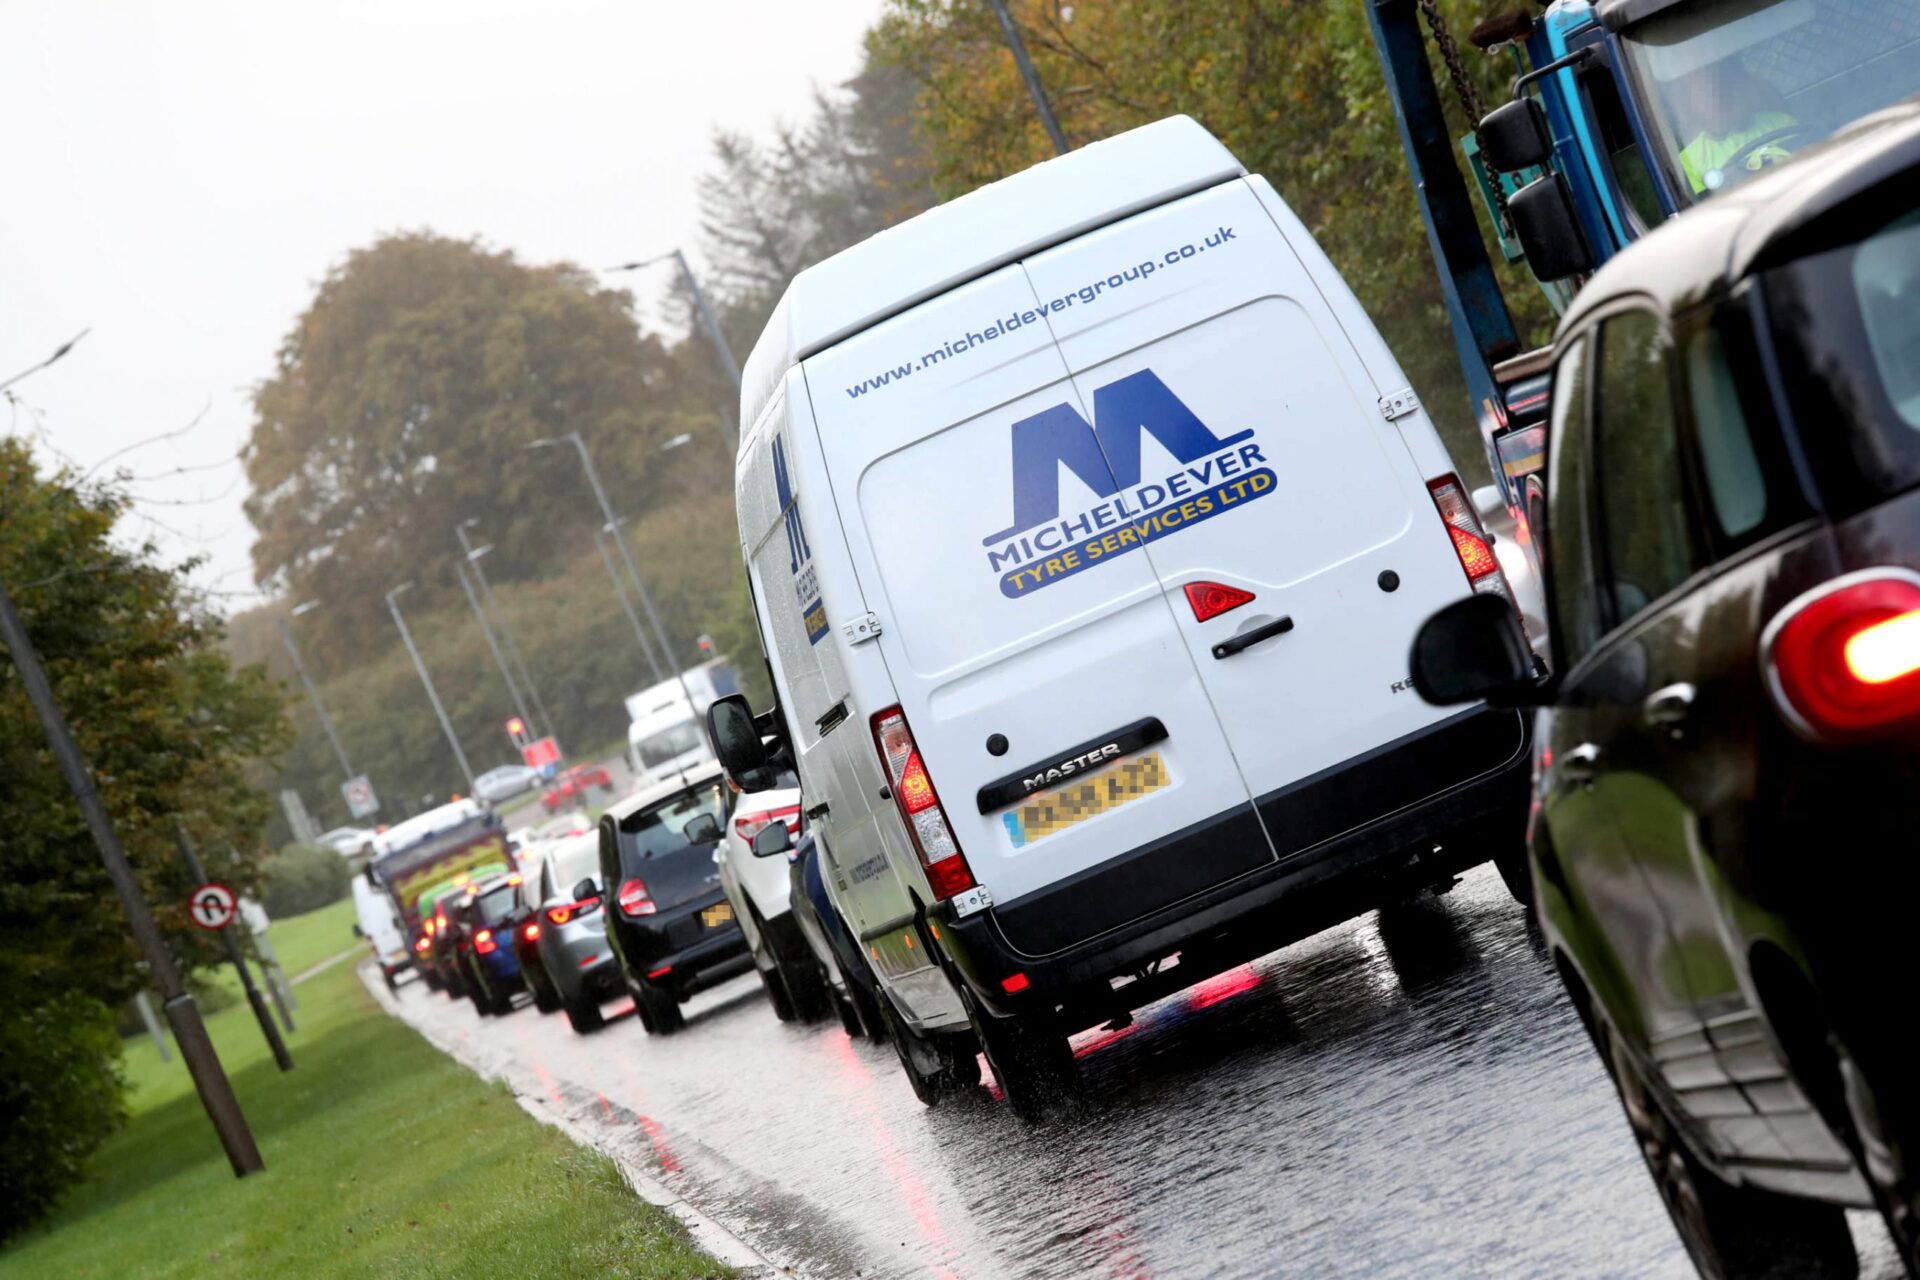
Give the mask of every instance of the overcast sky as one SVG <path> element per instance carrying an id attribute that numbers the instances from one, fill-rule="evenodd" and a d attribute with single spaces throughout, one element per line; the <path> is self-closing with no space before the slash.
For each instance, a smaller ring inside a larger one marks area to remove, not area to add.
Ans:
<path id="1" fill-rule="evenodd" d="M 328 267 L 385 231 L 420 228 L 483 239 L 535 263 L 564 258 L 597 267 L 693 244 L 697 226 L 692 190 L 716 126 L 764 134 L 774 119 L 803 117 L 812 87 L 837 85 L 858 70 L 861 35 L 881 0 L 696 0 L 692 3 L 446 0 L 74 3 L 69 0 L 8 0 L 0 6 L 0 187 L 0 381 L 34 363 L 86 326 L 92 331 L 66 359 L 14 387 L 22 407 L 0 406 L 0 429 L 36 433 L 42 452 L 91 466 L 113 452 L 206 415 L 185 435 L 125 454 L 143 514 L 125 532 L 157 536 L 170 557 L 210 556 L 199 580 L 224 593 L 229 612 L 254 603 L 239 451 L 250 427 L 249 388 L 269 373 L 274 352 Z M 643 299 L 661 296 L 668 267 L 652 281 L 623 277 Z"/>

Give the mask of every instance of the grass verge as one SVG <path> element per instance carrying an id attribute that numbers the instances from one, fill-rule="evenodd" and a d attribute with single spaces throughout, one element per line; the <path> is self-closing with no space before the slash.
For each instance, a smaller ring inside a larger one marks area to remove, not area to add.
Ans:
<path id="1" fill-rule="evenodd" d="M 680 1225 L 627 1191 L 610 1161 L 582 1150 L 524 1113 L 502 1086 L 479 1079 L 377 1008 L 350 965 L 342 964 L 301 985 L 300 1032 L 288 1039 L 297 1064 L 292 1073 L 278 1073 L 246 1006 L 224 1010 L 207 1021 L 263 1154 L 266 1172 L 235 1180 L 178 1060 L 142 1074 L 130 1124 L 96 1156 L 94 1175 L 47 1225 L 0 1253 L 0 1272 L 10 1277 L 405 1277 L 606 1275 L 668 1280 L 732 1274 L 689 1244 Z"/>

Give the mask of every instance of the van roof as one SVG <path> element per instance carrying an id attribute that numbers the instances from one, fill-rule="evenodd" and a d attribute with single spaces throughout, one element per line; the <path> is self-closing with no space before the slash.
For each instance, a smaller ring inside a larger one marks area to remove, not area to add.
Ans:
<path id="1" fill-rule="evenodd" d="M 810 355 L 911 306 L 1039 250 L 1140 211 L 1244 175 L 1245 169 L 1219 141 L 1189 116 L 1165 118 L 1043 162 L 949 201 L 881 232 L 799 273 L 790 284 L 749 357 L 742 379 L 742 441 L 788 369 Z"/>

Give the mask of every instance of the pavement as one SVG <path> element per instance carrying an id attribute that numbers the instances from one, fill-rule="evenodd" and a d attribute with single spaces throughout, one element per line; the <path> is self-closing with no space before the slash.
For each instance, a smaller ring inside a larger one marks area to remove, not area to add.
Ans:
<path id="1" fill-rule="evenodd" d="M 1016 1121 L 990 1086 L 930 1110 L 915 1100 L 889 1047 L 849 1040 L 836 1024 L 777 1023 L 753 976 L 694 998 L 683 1033 L 649 1038 L 623 1002 L 605 1029 L 586 1037 L 524 1003 L 510 1016 L 485 1019 L 412 981 L 392 1000 L 375 980 L 375 995 L 462 1063 L 508 1083 L 531 1111 L 617 1158 L 644 1194 L 680 1214 L 709 1249 L 762 1275 L 841 1277 L 1433 1277 L 1437 1276 L 1686 1277 L 1692 1273 L 1631 1140 L 1614 1094 L 1539 944 L 1489 868 L 1477 869 L 1448 897 L 1352 921 L 1139 1011 L 1132 1026 L 1075 1038 L 1091 1104 L 1082 1115 L 1031 1129 Z M 1893 1280 L 1901 1271 L 1875 1217 L 1850 1214 L 1866 1278 Z"/>

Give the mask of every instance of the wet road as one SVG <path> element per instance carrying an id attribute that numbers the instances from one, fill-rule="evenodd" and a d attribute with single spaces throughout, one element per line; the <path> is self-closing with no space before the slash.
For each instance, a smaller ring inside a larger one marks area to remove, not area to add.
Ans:
<path id="1" fill-rule="evenodd" d="M 1629 1136 L 1614 1096 L 1543 955 L 1491 870 L 1482 867 L 1438 903 L 1351 922 L 1143 1010 L 1125 1031 L 1087 1033 L 1075 1041 L 1093 1104 L 1082 1118 L 1026 1129 L 987 1091 L 928 1111 L 914 1099 L 889 1047 L 849 1041 L 837 1024 L 780 1025 L 751 976 L 695 999 L 683 1034 L 651 1039 L 630 1015 L 585 1038 L 528 1007 L 487 1021 L 414 983 L 403 988 L 402 1012 L 459 1041 L 468 1060 L 613 1135 L 655 1175 L 775 1261 L 809 1277 L 854 1277 L 1691 1276 Z M 1898 1273 L 1876 1222 L 1854 1214 L 1870 1277 Z"/>

